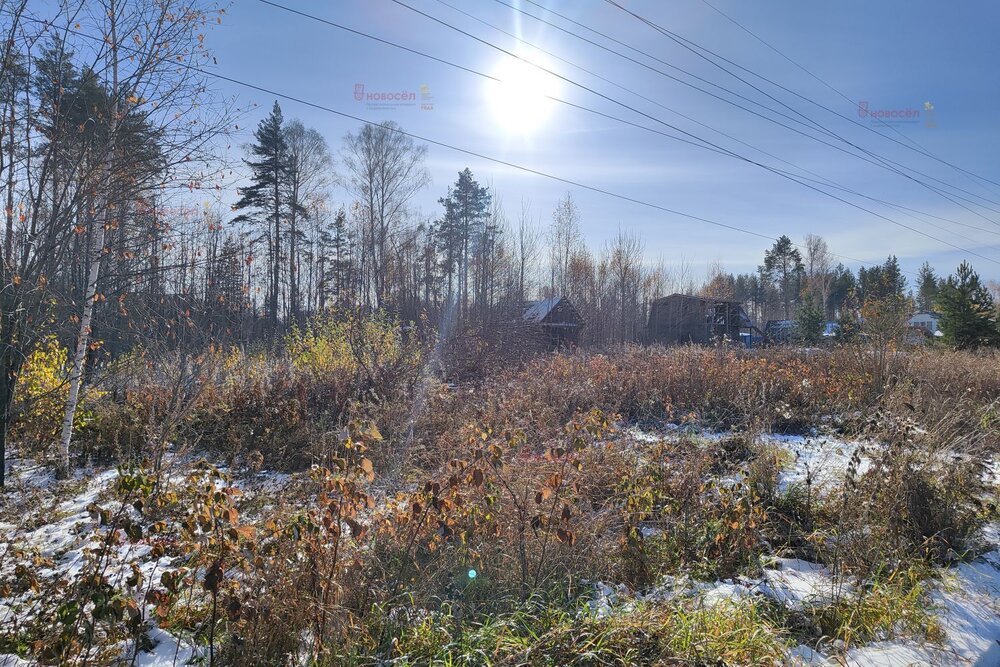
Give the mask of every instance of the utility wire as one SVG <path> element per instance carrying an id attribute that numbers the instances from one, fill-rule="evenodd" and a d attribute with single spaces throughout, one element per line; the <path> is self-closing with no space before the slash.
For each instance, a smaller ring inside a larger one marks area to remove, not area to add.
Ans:
<path id="1" fill-rule="evenodd" d="M 798 62 L 787 55 L 728 14 L 724 12 L 707 0 L 700 0 L 706 5 L 774 52 L 847 101 L 853 108 L 861 109 L 859 103 L 843 92 Z M 901 132 L 890 123 L 881 121 L 879 125 L 892 131 L 901 138 L 910 143 L 917 152 L 949 166 L 966 176 L 970 180 L 974 178 L 984 182 L 1000 186 L 1000 183 L 996 182 L 965 169 L 931 153 L 923 146 L 913 138 Z M 864 124 L 859 124 L 863 127 L 890 140 L 893 139 Z M 831 112 L 836 113 L 832 110 L 821 107 Z"/>
<path id="2" fill-rule="evenodd" d="M 691 220 L 776 242 L 778 238 L 736 225 L 725 223 L 675 209 L 634 197 L 515 163 L 404 130 L 398 127 L 392 127 L 292 95 L 215 72 L 184 62 L 177 62 L 176 66 L 198 72 L 204 75 L 345 118 L 373 127 L 382 127 L 395 133 L 450 150 L 575 187 Z M 838 253 L 831 252 L 832 256 L 865 266 L 873 263 Z M 68 28 L 65 32 L 103 43 L 101 38 Z M 138 53 L 138 50 L 122 45 L 119 50 Z M 36 22 L 51 26 L 48 21 L 32 19 Z M 978 256 L 972 252 L 956 246 L 956 249 Z M 793 242 L 793 246 L 804 250 L 802 245 Z M 909 275 L 917 275 L 909 271 L 902 271 Z M 995 261 L 982 256 L 986 261 Z"/>
<path id="3" fill-rule="evenodd" d="M 535 63 L 512 52 L 407 4 L 401 0 L 391 0 L 395 3 L 416 13 L 502 53 L 532 66 L 548 74 L 608 101 L 670 128 L 696 140 L 701 141 L 738 159 L 743 160 L 779 175 L 810 189 L 830 197 L 890 223 L 918 234 L 942 244 L 992 263 L 1000 265 L 999 261 L 927 233 L 852 202 L 769 166 L 738 154 L 635 108 L 576 81 Z M 277 7 L 284 7 L 268 0 L 259 0 L 260 2 Z M 289 10 L 300 14 L 297 10 Z"/>
<path id="4" fill-rule="evenodd" d="M 948 187 L 1000 206 L 1000 202 L 985 197 L 880 155 L 875 154 L 827 128 L 815 120 L 809 117 L 705 55 L 702 51 L 749 73 L 785 91 L 832 113 L 843 119 L 860 127 L 874 131 L 874 129 L 785 87 L 730 60 L 671 31 L 625 7 L 615 0 L 604 1 L 642 22 L 694 54 L 811 123 L 824 132 L 883 163 L 892 171 L 945 196 L 954 203 L 961 205 L 943 193 L 907 173 L 904 169 L 911 170 L 920 175 L 940 183 Z M 876 132 L 880 136 L 894 141 L 907 148 L 912 148 L 883 134 Z M 977 205 L 999 213 L 996 209 L 972 202 Z M 538 4 L 531 0 L 525 0 L 534 4 Z"/>
<path id="5" fill-rule="evenodd" d="M 939 216 L 867 195 L 847 187 L 819 174 L 742 140 L 720 129 L 703 122 L 603 76 L 583 66 L 562 57 L 476 16 L 444 0 L 434 0 L 448 8 L 552 58 L 577 69 L 605 83 L 637 97 L 667 111 L 800 171 L 815 177 L 820 180 L 814 180 L 800 175 L 796 176 L 818 184 L 824 184 L 834 188 L 895 209 L 916 220 L 924 222 L 912 214 L 918 214 L 988 234 L 1000 236 L 1000 230 L 980 227 L 956 220 Z M 977 244 L 981 241 L 958 235 L 963 238 Z M 931 225 L 950 233 L 955 232 Z"/>
<path id="6" fill-rule="evenodd" d="M 641 199 L 505 160 L 424 136 L 395 127 L 388 126 L 293 95 L 228 76 L 185 62 L 178 62 L 174 65 L 223 81 L 361 123 L 368 126 L 384 128 L 397 134 L 456 152 L 578 188 L 680 217 L 771 241 L 777 242 L 778 238 L 736 225 L 726 223 L 685 212 Z M 837 253 L 830 253 L 835 257 L 864 266 L 872 265 L 872 262 Z M 104 43 L 102 38 L 67 28 L 65 32 L 97 42 Z M 121 45 L 120 51 L 138 53 L 137 49 Z M 50 22 L 38 19 L 32 20 L 50 27 Z M 793 243 L 795 247 L 802 249 L 802 245 Z M 904 271 L 911 276 L 916 273 Z"/>
<path id="7" fill-rule="evenodd" d="M 874 159 L 869 152 L 859 148 L 863 154 L 856 154 L 842 147 L 768 116 L 667 73 L 661 70 L 533 14 L 520 7 L 508 4 L 503 0 L 494 0 L 499 4 L 585 42 L 659 74 L 664 77 L 692 88 L 710 96 L 812 140 L 896 174 L 901 175 L 944 197 L 953 203 L 995 225 L 1000 225 L 997 221 L 967 207 L 951 198 L 957 198 L 1000 214 L 1000 210 L 952 193 L 946 193 L 889 165 L 887 158 L 878 157 Z M 580 27 L 664 65 L 721 90 L 797 124 L 813 128 L 815 122 L 808 123 L 742 95 L 734 90 L 715 83 L 630 45 L 607 34 L 529 0 L 524 0 L 542 8 L 548 12 Z M 916 170 L 911 170 L 920 175 L 989 202 L 1000 205 L 1000 202 L 983 197 Z M 827 129 L 826 134 L 839 138 Z"/>

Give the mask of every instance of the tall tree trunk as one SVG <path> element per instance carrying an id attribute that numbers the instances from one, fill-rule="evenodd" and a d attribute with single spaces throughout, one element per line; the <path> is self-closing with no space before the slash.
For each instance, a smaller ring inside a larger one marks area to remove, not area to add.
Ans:
<path id="1" fill-rule="evenodd" d="M 70 385 L 63 420 L 56 473 L 57 479 L 65 479 L 69 476 L 70 466 L 69 450 L 83 376 L 86 354 L 89 344 L 94 302 L 96 298 L 99 273 L 102 262 L 106 229 L 110 226 L 111 185 L 113 180 L 113 163 L 116 151 L 118 116 L 118 97 L 117 20 L 115 0 L 110 0 L 108 14 L 110 21 L 110 56 L 112 60 L 112 80 L 108 127 L 108 144 L 102 165 L 101 192 L 103 203 L 100 225 L 96 229 L 90 249 L 89 266 L 79 333 L 69 380 Z"/>
<path id="2" fill-rule="evenodd" d="M 18 343 L 11 314 L 17 311 L 18 298 L 14 295 L 10 294 L 4 296 L 2 303 L 3 310 L 0 314 L 0 370 L 0 490 L 6 486 L 6 461 L 8 428 L 11 421 L 15 387 L 23 356 L 17 352 Z"/>
<path id="3" fill-rule="evenodd" d="M 296 237 L 297 231 L 297 215 L 295 210 L 297 203 L 297 189 L 292 195 L 291 207 L 289 222 L 290 222 L 289 229 L 290 233 L 289 240 L 289 304 L 290 318 L 292 322 L 297 322 L 299 313 L 298 296 L 298 272 L 297 241 Z"/>
<path id="4" fill-rule="evenodd" d="M 5 264 L 4 271 L 12 271 L 13 263 L 13 234 L 15 177 L 14 158 L 15 109 L 13 98 L 10 104 L 9 123 L 7 132 L 8 146 L 8 152 L 7 167 L 8 171 L 6 209 L 6 225 L 4 243 L 4 260 Z"/>

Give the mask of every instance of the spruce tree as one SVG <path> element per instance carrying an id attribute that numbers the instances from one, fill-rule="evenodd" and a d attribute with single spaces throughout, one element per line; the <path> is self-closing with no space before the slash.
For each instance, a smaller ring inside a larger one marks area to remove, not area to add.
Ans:
<path id="1" fill-rule="evenodd" d="M 821 342 L 825 327 L 825 317 L 821 305 L 817 303 L 812 293 L 806 293 L 796 319 L 796 326 L 798 335 L 801 341 L 808 344 L 815 344 Z"/>
<path id="2" fill-rule="evenodd" d="M 937 304 L 942 315 L 940 326 L 946 342 L 958 349 L 970 349 L 983 346 L 1000 344 L 1000 334 L 997 329 L 995 304 L 989 292 L 981 282 L 978 275 L 967 262 L 963 262 L 958 268 L 955 275 L 949 277 L 939 290 Z"/>
<path id="3" fill-rule="evenodd" d="M 285 204 L 283 192 L 288 172 L 288 149 L 282 129 L 283 117 L 279 104 L 276 100 L 271 112 L 258 126 L 254 134 L 256 141 L 249 148 L 253 159 L 243 160 L 252 170 L 251 185 L 239 188 L 240 200 L 233 206 L 234 210 L 251 209 L 255 213 L 239 215 L 236 219 L 257 222 L 265 225 L 265 235 L 269 238 L 270 284 L 268 299 L 268 309 L 272 326 L 276 327 L 278 322 L 278 308 L 281 280 L 281 215 Z"/>
<path id="4" fill-rule="evenodd" d="M 930 312 L 934 307 L 940 285 L 940 282 L 933 269 L 928 262 L 924 262 L 918 271 L 916 300 L 918 309 L 923 312 Z"/>

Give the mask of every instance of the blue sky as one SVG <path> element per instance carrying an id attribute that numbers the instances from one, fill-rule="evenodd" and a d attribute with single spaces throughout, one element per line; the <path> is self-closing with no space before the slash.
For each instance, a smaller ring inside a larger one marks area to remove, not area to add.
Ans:
<path id="1" fill-rule="evenodd" d="M 726 65 L 794 109 L 786 109 L 622 11 L 601 0 L 537 0 L 540 4 L 686 71 L 797 118 L 796 111 L 876 156 L 901 163 L 907 178 L 785 129 L 586 43 L 491 0 L 446 0 L 449 4 L 654 101 L 795 165 L 790 166 L 521 44 L 435 0 L 404 0 L 410 5 L 612 98 L 748 158 L 788 171 L 804 168 L 853 191 L 968 225 L 904 213 L 850 194 L 839 194 L 864 207 L 990 259 L 971 256 L 752 165 L 547 100 L 528 97 L 526 117 L 512 123 L 524 87 L 663 131 L 669 128 L 529 66 L 511 66 L 514 59 L 388 0 L 341 0 L 321 3 L 283 0 L 283 4 L 480 71 L 518 80 L 507 87 L 253 0 L 239 0 L 207 39 L 218 60 L 217 72 L 374 121 L 393 120 L 416 134 L 644 201 L 771 236 L 787 234 L 799 243 L 808 232 L 823 235 L 834 253 L 876 263 L 892 252 L 910 272 L 926 259 L 945 274 L 966 258 L 987 279 L 1000 279 L 1000 185 L 987 184 L 865 129 L 870 126 L 900 141 L 903 134 L 930 153 L 999 183 L 1000 43 L 994 38 L 1000 7 L 996 2 L 864 1 L 815 2 L 710 0 L 720 9 L 847 96 L 873 110 L 918 109 L 920 118 L 891 130 L 874 126 L 849 102 L 739 28 L 701 0 L 622 1 L 627 8 L 724 57 L 857 121 L 863 128 Z M 558 199 L 569 189 L 581 208 L 583 230 L 592 248 L 625 229 L 640 233 L 650 259 L 661 256 L 668 264 L 684 260 L 700 271 L 716 260 L 732 271 L 747 271 L 759 264 L 769 241 L 595 193 L 431 145 L 427 163 L 434 183 L 413 202 L 419 216 L 437 216 L 437 201 L 462 168 L 469 166 L 479 180 L 494 185 L 512 219 L 526 200 L 544 227 Z M 285 114 L 323 132 L 334 151 L 358 122 L 280 99 Z M 501 0 L 703 87 L 711 87 L 520 0 Z M 417 104 L 380 110 L 354 98 L 356 83 L 369 92 L 416 92 Z M 251 127 L 269 110 L 274 97 L 222 82 L 219 89 L 258 106 L 244 122 Z M 912 177 L 978 203 L 951 202 Z M 432 109 L 420 109 L 421 85 L 431 98 Z M 934 127 L 928 127 L 924 102 L 932 103 Z M 854 150 L 829 135 L 824 141 Z M 930 176 L 967 191 L 950 190 Z"/>

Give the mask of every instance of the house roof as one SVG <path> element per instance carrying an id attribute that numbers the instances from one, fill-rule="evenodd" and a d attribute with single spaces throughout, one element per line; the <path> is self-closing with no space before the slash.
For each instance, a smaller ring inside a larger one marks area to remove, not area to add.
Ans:
<path id="1" fill-rule="evenodd" d="M 530 301 L 526 303 L 523 315 L 523 319 L 526 321 L 539 323 L 543 321 L 547 315 L 551 312 L 563 297 L 550 297 L 550 298 L 534 301 Z"/>
<path id="2" fill-rule="evenodd" d="M 529 301 L 525 303 L 522 319 L 527 322 L 539 324 L 543 323 L 554 310 L 564 301 L 575 316 L 579 319 L 579 315 L 569 300 L 561 296 L 556 296 L 545 299 L 534 301 Z M 576 324 L 570 323 L 559 323 L 563 326 L 577 326 Z"/>

